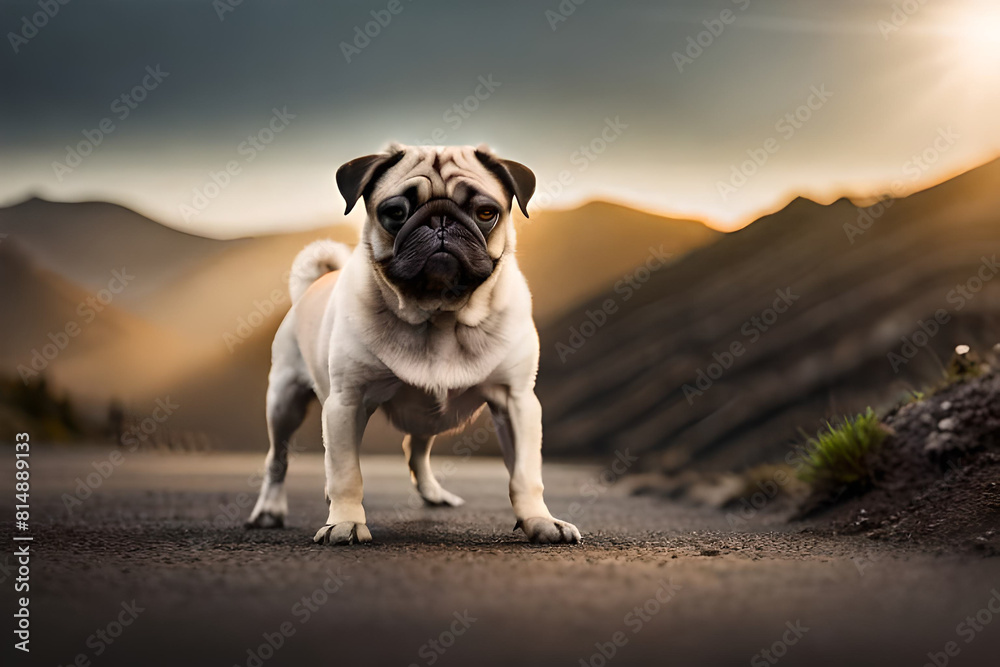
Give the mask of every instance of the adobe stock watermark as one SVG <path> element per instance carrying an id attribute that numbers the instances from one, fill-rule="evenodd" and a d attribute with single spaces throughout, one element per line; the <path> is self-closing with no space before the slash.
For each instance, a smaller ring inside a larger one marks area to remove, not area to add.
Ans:
<path id="1" fill-rule="evenodd" d="M 108 106 L 112 116 L 102 118 L 94 128 L 82 130 L 83 139 L 73 146 L 65 145 L 66 155 L 64 161 L 53 161 L 51 165 L 56 179 L 60 182 L 82 164 L 85 158 L 92 154 L 110 134 L 116 131 L 115 118 L 120 122 L 125 121 L 138 107 L 170 74 L 161 70 L 161 65 L 147 66 L 143 78 L 129 90 L 116 97 Z"/>
<path id="2" fill-rule="evenodd" d="M 121 637 L 125 630 L 134 623 L 145 609 L 138 606 L 137 601 L 134 599 L 129 602 L 124 602 L 120 604 L 121 609 L 113 620 L 103 627 L 98 629 L 86 639 L 85 644 L 90 651 L 78 653 L 66 667 L 89 667 L 92 663 L 92 658 L 97 658 L 103 655 L 115 641 Z"/>
<path id="3" fill-rule="evenodd" d="M 580 490 L 581 501 L 575 501 L 571 503 L 568 509 L 569 518 L 574 521 L 580 518 L 595 502 L 618 482 L 639 460 L 638 456 L 632 455 L 626 448 L 615 452 L 614 460 L 599 474 L 581 485 Z"/>
<path id="4" fill-rule="evenodd" d="M 886 553 L 872 550 L 864 554 L 850 557 L 858 572 L 858 575 L 863 577 L 868 569 L 877 564 L 884 561 L 887 557 Z M 954 459 L 950 459 L 943 463 L 949 473 L 962 473 L 962 467 Z M 924 488 L 919 488 L 912 494 L 911 503 L 916 503 L 922 500 L 926 491 Z M 863 508 L 858 511 L 859 517 L 865 517 L 867 513 Z"/>
<path id="5" fill-rule="evenodd" d="M 60 11 L 63 6 L 69 4 L 70 0 L 39 0 L 36 4 L 39 10 L 29 15 L 22 16 L 19 29 L 17 33 L 11 31 L 6 34 L 15 55 L 17 55 L 22 47 L 39 34 L 40 30 L 44 28 Z"/>
<path id="6" fill-rule="evenodd" d="M 599 641 L 594 644 L 596 650 L 585 658 L 579 658 L 579 667 L 604 667 L 617 655 L 620 650 L 628 644 L 631 638 L 641 632 L 652 619 L 682 590 L 682 586 L 673 582 L 672 578 L 668 581 L 660 580 L 660 586 L 652 596 L 640 605 L 637 605 L 623 617 L 622 623 L 624 627 L 616 631 L 605 641 Z"/>
<path id="7" fill-rule="evenodd" d="M 799 619 L 794 622 L 788 621 L 785 625 L 786 629 L 778 640 L 773 643 L 770 647 L 763 649 L 751 657 L 750 663 L 752 667 L 766 667 L 777 664 L 781 658 L 787 655 L 789 648 L 797 644 L 810 629 L 802 624 Z"/>
<path id="8" fill-rule="evenodd" d="M 552 9 L 548 9 L 544 12 L 544 16 L 551 30 L 555 32 L 561 24 L 566 22 L 574 14 L 578 7 L 584 4 L 587 0 L 562 0 Z"/>
<path id="9" fill-rule="evenodd" d="M 613 144 L 618 141 L 629 125 L 621 121 L 619 115 L 614 118 L 606 117 L 600 131 L 588 142 L 580 146 L 568 156 L 570 164 L 576 167 L 576 173 L 583 173 Z M 539 183 L 532 202 L 533 208 L 544 208 L 549 206 L 571 185 L 575 182 L 576 177 L 573 171 L 567 169 L 559 172 L 555 180 Z"/>
<path id="10" fill-rule="evenodd" d="M 91 463 L 92 471 L 85 476 L 76 478 L 74 492 L 62 494 L 61 499 L 68 515 L 72 517 L 74 509 L 78 508 L 100 488 L 126 460 L 125 454 L 119 449 L 114 449 L 105 458 Z M 148 416 L 133 425 L 122 434 L 120 442 L 128 453 L 134 453 L 145 442 L 180 408 L 179 404 L 173 402 L 169 396 L 154 400 L 154 408 Z"/>
<path id="11" fill-rule="evenodd" d="M 745 526 L 755 517 L 772 501 L 777 498 L 782 489 L 794 480 L 797 473 L 804 467 L 803 452 L 804 448 L 799 447 L 787 453 L 784 460 L 787 465 L 794 467 L 792 472 L 782 468 L 775 468 L 768 479 L 758 479 L 755 484 L 757 490 L 748 496 L 742 496 L 739 500 L 739 508 L 735 511 L 729 511 L 726 515 L 726 521 L 730 528 Z"/>
<path id="12" fill-rule="evenodd" d="M 293 604 L 290 610 L 291 615 L 298 625 L 292 620 L 284 620 L 274 630 L 261 633 L 262 643 L 246 650 L 246 658 L 242 664 L 245 667 L 261 667 L 275 655 L 298 630 L 302 626 L 309 622 L 317 612 L 331 600 L 333 596 L 340 592 L 352 576 L 342 572 L 342 568 L 338 565 L 336 573 L 327 568 L 325 580 L 309 594 L 304 596 Z M 233 667 L 241 667 L 238 663 Z"/>
<path id="13" fill-rule="evenodd" d="M 3 560 L 0 563 L 0 584 L 6 583 L 9 577 L 17 571 L 16 563 L 12 561 L 10 554 L 3 556 Z"/>
<path id="14" fill-rule="evenodd" d="M 268 318 L 291 303 L 291 299 L 288 288 L 295 264 L 282 274 L 281 281 L 283 289 L 275 288 L 270 291 L 265 299 L 254 299 L 249 314 L 237 317 L 233 331 L 224 331 L 221 338 L 230 353 L 235 352 L 236 348 L 248 340 L 252 335 L 254 331 L 268 322 Z M 308 255 L 315 260 L 326 261 L 327 245 L 321 244 L 308 246 L 300 252 L 300 256 Z"/>
<path id="15" fill-rule="evenodd" d="M 689 405 L 693 405 L 695 398 L 704 395 L 734 364 L 736 359 L 744 355 L 750 346 L 756 343 L 800 297 L 792 292 L 791 288 L 775 290 L 776 297 L 770 306 L 748 320 L 739 329 L 744 339 L 733 340 L 722 352 L 715 352 L 711 355 L 715 361 L 696 371 L 694 383 L 685 383 L 682 388 L 685 398 Z"/>
<path id="16" fill-rule="evenodd" d="M 238 316 L 234 329 L 223 333 L 222 340 L 231 354 L 235 352 L 237 348 L 251 337 L 254 331 L 268 322 L 268 318 L 286 304 L 290 304 L 290 297 L 286 290 L 274 288 L 265 300 L 253 299 L 253 309 L 245 316 Z"/>
<path id="17" fill-rule="evenodd" d="M 348 64 L 373 42 L 392 22 L 394 17 L 402 13 L 405 8 L 402 0 L 389 0 L 384 9 L 369 11 L 373 19 L 363 24 L 359 24 L 354 27 L 352 41 L 341 41 L 339 47 Z M 413 0 L 407 0 L 408 4 Z"/>
<path id="18" fill-rule="evenodd" d="M 240 159 L 229 160 L 219 171 L 210 171 L 205 182 L 192 190 L 191 201 L 179 204 L 179 212 L 184 221 L 190 221 L 209 207 L 212 202 L 231 184 L 234 178 L 242 173 L 244 166 L 252 162 L 274 142 L 277 136 L 285 130 L 297 116 L 289 112 L 286 106 L 281 109 L 273 108 L 272 115 L 266 124 L 255 133 L 247 136 L 236 148 L 236 152 Z"/>
<path id="19" fill-rule="evenodd" d="M 810 450 L 806 443 L 797 443 L 784 455 L 783 462 L 787 468 L 776 466 L 772 469 L 768 478 L 757 479 L 755 483 L 756 489 L 748 496 L 739 497 L 739 509 L 726 513 L 726 521 L 731 529 L 744 526 L 766 508 L 768 504 L 777 498 L 785 487 L 798 479 L 799 475 L 806 466 Z M 840 494 L 848 489 L 846 484 L 833 492 L 833 499 L 839 498 Z"/>
<path id="20" fill-rule="evenodd" d="M 631 273 L 624 276 L 614 284 L 614 293 L 620 296 L 607 298 L 592 310 L 588 309 L 585 314 L 585 319 L 578 324 L 570 327 L 566 341 L 556 341 L 555 348 L 561 362 L 565 363 L 568 358 L 580 350 L 609 320 L 619 309 L 619 301 L 626 302 L 649 281 L 653 273 L 666 266 L 671 253 L 665 252 L 662 245 L 657 248 L 649 247 L 650 253 L 645 262 Z"/>
<path id="21" fill-rule="evenodd" d="M 458 638 L 462 637 L 478 619 L 470 614 L 467 609 L 462 612 L 454 612 L 452 621 L 447 628 L 436 637 L 429 640 L 418 648 L 417 655 L 423 661 L 410 663 L 409 667 L 419 667 L 424 664 L 429 667 L 435 664 L 450 648 L 454 646 Z"/>
<path id="22" fill-rule="evenodd" d="M 938 309 L 929 320 L 918 320 L 916 329 L 912 333 L 901 337 L 901 344 L 898 351 L 894 350 L 887 353 L 887 359 L 894 372 L 898 374 L 902 368 L 915 358 L 921 349 L 927 346 L 934 337 L 940 332 L 941 327 L 951 321 L 951 316 L 946 309 Z"/>
<path id="23" fill-rule="evenodd" d="M 897 350 L 890 351 L 887 355 L 887 359 L 894 372 L 898 374 L 903 367 L 919 354 L 920 350 L 928 346 L 931 341 L 951 319 L 951 315 L 947 309 L 938 309 L 929 320 L 918 320 L 916 330 L 900 338 L 901 344 Z M 995 254 L 990 257 L 983 256 L 978 271 L 963 283 L 958 284 L 946 294 L 946 300 L 952 307 L 952 312 L 959 312 L 1000 273 L 1000 265 Z"/>
<path id="24" fill-rule="evenodd" d="M 777 120 L 774 127 L 778 135 L 767 138 L 759 147 L 747 149 L 746 153 L 749 158 L 731 166 L 729 179 L 717 181 L 716 188 L 723 202 L 745 185 L 768 163 L 772 156 L 779 152 L 783 143 L 791 140 L 834 95 L 824 85 L 812 86 L 809 94 L 803 103 Z"/>
<path id="25" fill-rule="evenodd" d="M 991 595 L 983 607 L 957 624 L 955 631 L 959 638 L 967 645 L 974 641 L 978 635 L 984 631 L 1000 613 L 1000 591 L 995 588 L 990 591 Z M 950 664 L 951 660 L 961 653 L 962 647 L 957 640 L 947 641 L 940 651 L 927 652 L 928 661 L 924 663 L 924 667 L 945 667 Z"/>
<path id="26" fill-rule="evenodd" d="M 244 516 L 249 509 L 253 507 L 256 500 L 256 494 L 240 492 L 230 501 L 225 500 L 218 504 L 219 512 L 210 520 L 206 520 L 202 523 L 206 528 L 223 529 L 238 527 L 245 524 Z M 268 473 L 266 467 L 262 466 L 249 475 L 246 480 L 248 488 L 252 490 L 259 489 L 265 477 Z M 285 464 L 289 464 L 292 458 L 305 450 L 298 440 L 293 439 L 289 442 L 285 456 Z"/>
<path id="27" fill-rule="evenodd" d="M 876 26 L 883 39 L 888 41 L 892 35 L 900 31 L 919 10 L 925 6 L 929 0 L 902 0 L 901 2 L 897 2 L 892 5 L 892 10 L 889 15 L 880 19 L 876 22 Z"/>
<path id="28" fill-rule="evenodd" d="M 26 364 L 18 364 L 17 370 L 22 380 L 26 385 L 47 369 L 50 363 L 69 347 L 71 341 L 81 334 L 113 301 L 117 295 L 121 294 L 135 277 L 125 266 L 118 270 L 113 270 L 107 286 L 77 304 L 76 311 L 78 318 L 69 320 L 61 329 L 47 333 L 48 342 L 39 348 L 33 348 L 30 353 L 30 361 Z"/>
<path id="29" fill-rule="evenodd" d="M 481 104 L 490 98 L 503 83 L 494 79 L 494 75 L 491 73 L 485 76 L 478 76 L 477 85 L 469 96 L 445 109 L 442 115 L 442 121 L 453 131 L 457 131 L 472 114 L 479 110 Z M 431 131 L 428 139 L 419 140 L 415 143 L 419 145 L 441 145 L 447 142 L 448 134 L 445 128 L 440 126 Z"/>
<path id="30" fill-rule="evenodd" d="M 456 463 L 453 459 L 446 459 L 436 466 L 436 477 L 439 482 L 443 482 L 454 476 L 458 471 L 461 465 L 482 449 L 496 433 L 496 422 L 490 417 L 482 424 L 473 429 L 463 432 L 461 438 L 453 443 L 450 456 L 459 459 Z M 397 520 L 403 521 L 413 517 L 414 513 L 426 506 L 422 497 L 415 491 L 409 495 L 405 503 L 396 503 L 393 507 Z"/>
<path id="31" fill-rule="evenodd" d="M 914 184 L 940 160 L 943 154 L 949 151 L 961 137 L 951 126 L 939 128 L 933 142 L 919 153 L 913 155 L 902 164 L 901 172 L 907 178 L 894 180 L 890 185 L 888 193 L 884 194 L 872 205 L 858 208 L 858 217 L 855 223 L 846 222 L 843 227 L 849 242 L 853 245 L 858 237 L 866 233 L 886 212 L 895 203 L 895 198 L 906 191 L 907 183 Z"/>
<path id="32" fill-rule="evenodd" d="M 226 15 L 235 11 L 237 7 L 243 4 L 243 0 L 213 0 L 212 5 L 221 23 L 225 21 Z"/>
<path id="33" fill-rule="evenodd" d="M 721 11 L 717 17 L 705 20 L 701 23 L 706 29 L 687 37 L 684 51 L 675 51 L 671 54 L 679 73 L 683 73 L 685 67 L 692 65 L 697 59 L 719 39 L 729 26 L 735 22 L 739 14 L 732 9 L 726 8 Z M 732 0 L 732 4 L 736 6 L 737 10 L 741 13 L 747 10 L 752 5 L 752 0 Z"/>

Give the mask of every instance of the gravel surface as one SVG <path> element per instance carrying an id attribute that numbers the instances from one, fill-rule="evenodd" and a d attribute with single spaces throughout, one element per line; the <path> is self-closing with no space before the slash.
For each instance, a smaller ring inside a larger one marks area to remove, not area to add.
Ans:
<path id="1" fill-rule="evenodd" d="M 555 515 L 575 522 L 585 535 L 578 547 L 529 546 L 513 528 L 502 462 L 494 459 L 437 459 L 445 486 L 468 500 L 462 508 L 424 508 L 411 488 L 402 456 L 367 458 L 363 462 L 369 523 L 375 542 L 368 546 L 320 547 L 310 541 L 325 517 L 320 456 L 302 454 L 291 461 L 289 526 L 283 530 L 245 532 L 241 525 L 254 499 L 262 454 L 165 455 L 129 453 L 89 497 L 67 509 L 66 496 L 108 459 L 108 451 L 33 448 L 32 482 L 31 661 L 15 651 L 15 664 L 170 665 L 493 665 L 925 665 L 934 653 L 959 666 L 994 665 L 1000 647 L 1000 561 L 995 558 L 932 555 L 901 544 L 819 531 L 763 514 L 731 527 L 725 513 L 624 493 L 624 484 L 603 484 L 601 467 L 548 463 L 545 473 L 549 504 Z M 12 479 L 8 460 L 2 465 L 5 479 Z"/>

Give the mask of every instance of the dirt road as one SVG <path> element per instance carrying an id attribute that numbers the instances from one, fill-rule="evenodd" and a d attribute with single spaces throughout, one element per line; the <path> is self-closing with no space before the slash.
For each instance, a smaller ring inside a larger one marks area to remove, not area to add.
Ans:
<path id="1" fill-rule="evenodd" d="M 732 529 L 722 513 L 625 495 L 618 485 L 600 486 L 598 467 L 547 464 L 547 498 L 555 515 L 574 520 L 585 536 L 579 547 L 534 547 L 514 532 L 502 462 L 492 459 L 437 459 L 436 466 L 447 471 L 445 486 L 468 500 L 462 509 L 430 509 L 417 504 L 401 457 L 365 459 L 366 503 L 374 545 L 344 548 L 314 546 L 310 539 L 325 518 L 320 457 L 304 454 L 291 461 L 289 528 L 279 531 L 247 532 L 240 526 L 254 498 L 261 455 L 127 455 L 87 498 L 76 482 L 106 465 L 107 451 L 47 451 L 37 446 L 32 456 L 31 660 L 5 646 L 16 662 L 3 664 L 171 666 L 356 665 L 913 665 L 964 666 L 996 664 L 1000 644 L 1000 560 L 933 556 L 857 537 L 820 536 L 804 527 L 755 518 Z M 5 600 L 12 602 L 11 572 L 3 571 Z M 13 479 L 8 460 L 3 462 L 3 479 Z"/>

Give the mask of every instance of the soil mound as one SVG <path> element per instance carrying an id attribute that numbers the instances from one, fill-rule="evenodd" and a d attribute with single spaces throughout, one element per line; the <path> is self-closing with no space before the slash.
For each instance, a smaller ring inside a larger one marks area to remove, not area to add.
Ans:
<path id="1" fill-rule="evenodd" d="M 1000 555 L 1000 372 L 953 385 L 923 400 L 905 405 L 892 412 L 883 420 L 892 432 L 872 460 L 875 484 L 869 491 L 844 502 L 827 513 L 836 531 L 844 533 L 863 533 L 872 538 L 919 543 L 945 551 L 978 550 L 987 555 Z"/>

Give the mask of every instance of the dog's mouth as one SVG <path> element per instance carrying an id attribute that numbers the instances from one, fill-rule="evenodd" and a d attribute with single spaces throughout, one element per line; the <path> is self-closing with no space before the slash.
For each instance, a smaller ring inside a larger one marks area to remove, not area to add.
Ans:
<path id="1" fill-rule="evenodd" d="M 385 276 L 409 294 L 422 298 L 437 298 L 448 301 L 460 298 L 480 285 L 491 275 L 495 267 L 495 262 L 488 252 L 486 238 L 479 225 L 450 199 L 439 199 L 430 201 L 418 208 L 400 229 L 395 238 L 393 256 L 382 263 Z"/>
<path id="2" fill-rule="evenodd" d="M 445 250 L 441 250 L 431 255 L 427 260 L 424 266 L 424 274 L 444 277 L 456 275 L 461 272 L 462 266 L 455 255 Z"/>

